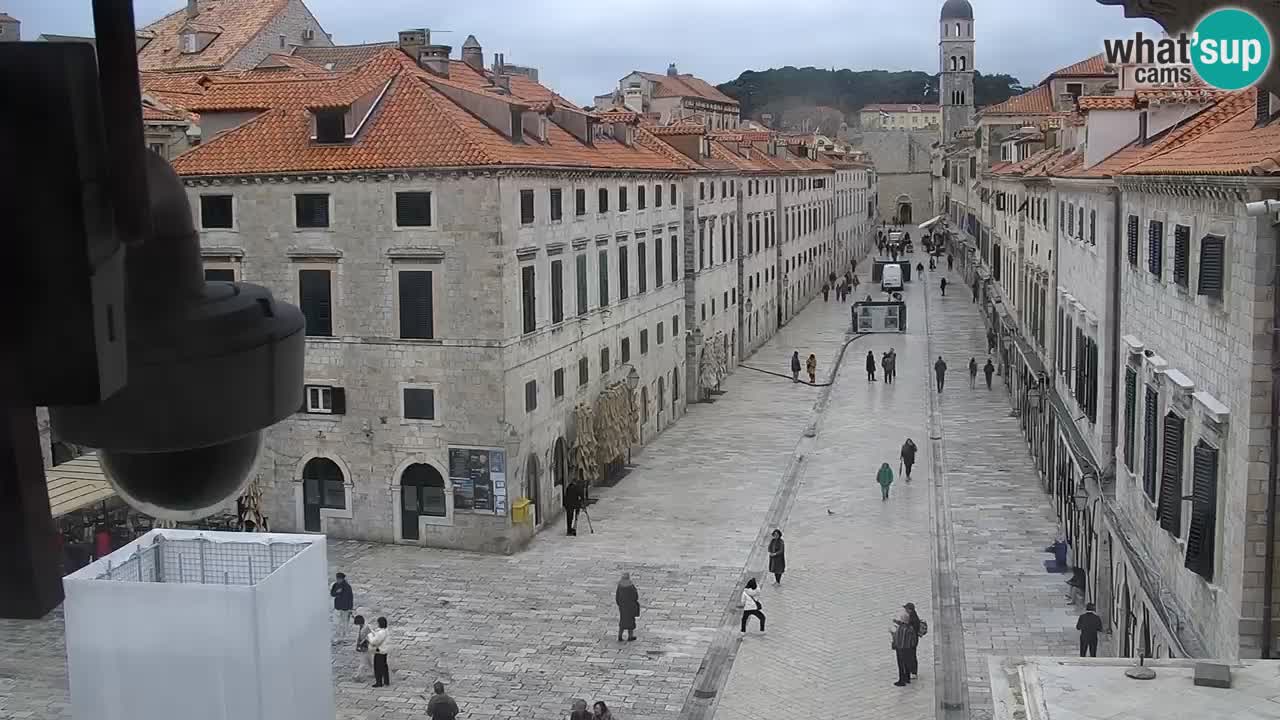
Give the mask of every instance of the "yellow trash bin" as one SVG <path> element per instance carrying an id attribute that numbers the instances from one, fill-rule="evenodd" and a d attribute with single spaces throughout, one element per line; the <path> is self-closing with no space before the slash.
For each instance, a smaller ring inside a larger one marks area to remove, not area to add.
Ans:
<path id="1" fill-rule="evenodd" d="M 512 518 L 513 524 L 520 524 L 531 525 L 533 520 L 532 502 L 527 498 L 518 498 L 512 505 Z"/>

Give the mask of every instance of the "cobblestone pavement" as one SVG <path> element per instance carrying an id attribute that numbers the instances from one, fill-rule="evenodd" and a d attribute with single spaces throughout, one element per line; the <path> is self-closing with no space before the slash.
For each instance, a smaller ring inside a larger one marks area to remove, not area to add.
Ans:
<path id="1" fill-rule="evenodd" d="M 1011 401 L 1002 378 L 997 375 L 989 392 L 980 372 L 975 390 L 968 387 L 967 362 L 975 356 L 980 365 L 986 361 L 986 327 L 958 271 L 948 276 L 954 282 L 952 294 L 942 298 L 936 282 L 930 284 L 928 298 L 930 355 L 942 355 L 948 364 L 947 380 L 938 401 L 945 438 L 945 457 L 963 627 L 971 719 L 985 720 L 993 715 L 986 656 L 995 655 L 1069 656 L 1079 654 L 1075 620 L 1083 608 L 1069 603 L 1064 575 L 1048 574 L 1043 563 L 1052 556 L 1043 551 L 1058 534 L 1058 522 L 1049 498 L 1043 491 L 1017 417 L 1010 417 Z"/>
<path id="2" fill-rule="evenodd" d="M 787 571 L 780 586 L 764 581 L 761 598 L 768 620 L 764 636 L 749 625 L 715 716 L 724 720 L 891 718 L 898 720 L 922 720 L 933 716 L 934 686 L 931 636 L 923 639 L 919 651 L 921 677 L 909 687 L 895 688 L 896 666 L 888 631 L 903 602 L 914 602 L 920 615 L 932 624 L 930 589 L 931 541 L 929 468 L 931 461 L 926 425 L 927 354 L 922 295 L 914 282 L 907 290 L 909 334 L 855 339 L 836 381 L 812 451 L 807 457 L 797 497 L 783 528 L 787 546 Z M 911 436 L 920 449 L 912 483 L 899 476 L 892 487 L 890 501 L 882 502 L 875 476 L 881 462 L 889 462 L 898 475 L 900 445 Z M 867 382 L 864 354 L 873 349 L 877 358 L 892 346 L 900 356 L 896 383 Z"/>

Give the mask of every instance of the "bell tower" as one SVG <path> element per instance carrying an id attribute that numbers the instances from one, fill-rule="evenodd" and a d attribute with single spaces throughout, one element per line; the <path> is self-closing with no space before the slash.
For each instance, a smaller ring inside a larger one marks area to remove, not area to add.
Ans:
<path id="1" fill-rule="evenodd" d="M 973 126 L 974 118 L 974 91 L 975 81 L 974 58 L 974 21 L 973 10 L 969 0 L 946 0 L 941 9 L 939 52 L 940 67 L 939 100 L 942 118 L 942 138 L 944 142 L 952 139 L 957 131 Z"/>

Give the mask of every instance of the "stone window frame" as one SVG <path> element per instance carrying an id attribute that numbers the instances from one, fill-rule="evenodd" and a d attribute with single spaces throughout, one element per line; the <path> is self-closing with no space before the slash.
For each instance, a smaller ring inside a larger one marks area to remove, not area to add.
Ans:
<path id="1" fill-rule="evenodd" d="M 233 273 L 233 282 L 243 282 L 243 271 L 242 262 L 237 258 L 229 256 L 207 256 L 202 263 L 202 270 L 231 270 Z"/>
<path id="2" fill-rule="evenodd" d="M 390 207 L 393 231 L 398 233 L 427 234 L 440 232 L 439 226 L 438 189 L 434 186 L 409 186 L 407 187 L 395 187 L 390 190 Z M 431 223 L 425 226 L 401 226 L 398 221 L 397 202 L 397 196 L 402 193 L 425 193 L 429 195 L 429 208 Z"/>
<path id="3" fill-rule="evenodd" d="M 391 299 L 393 314 L 393 324 L 390 329 L 391 335 L 398 342 L 405 342 L 419 344 L 440 344 L 438 323 L 441 294 L 437 275 L 441 275 L 441 265 L 437 263 L 398 261 L 392 261 L 391 266 Z M 400 284 L 401 272 L 431 272 L 432 338 L 400 338 Z"/>
<path id="4" fill-rule="evenodd" d="M 227 188 L 216 188 L 208 192 L 200 192 L 197 197 L 197 201 L 195 211 L 198 229 L 202 234 L 207 233 L 213 234 L 224 233 L 231 234 L 240 232 L 239 218 L 240 204 L 238 195 L 234 192 Z M 206 228 L 204 224 L 203 203 L 203 197 L 227 197 L 231 197 L 231 228 L 212 227 Z M 332 212 L 329 219 L 332 223 Z"/>
<path id="5" fill-rule="evenodd" d="M 330 519 L 341 519 L 350 520 L 354 519 L 354 479 L 349 467 L 337 453 L 326 451 L 313 451 L 306 454 L 295 464 L 292 479 L 296 528 L 298 533 L 320 535 L 327 534 L 328 530 L 327 526 Z M 323 458 L 334 462 L 343 474 L 345 509 L 338 509 L 321 507 L 319 511 L 320 517 L 320 531 L 305 531 L 305 520 L 303 471 L 308 462 L 318 458 Z"/>
<path id="6" fill-rule="evenodd" d="M 393 544 L 420 545 L 425 543 L 428 534 L 422 532 L 422 526 L 453 527 L 455 515 L 452 482 L 447 471 L 447 465 L 428 455 L 411 455 L 400 462 L 392 473 L 387 487 L 390 492 L 393 518 Z M 404 539 L 402 529 L 403 515 L 401 501 L 401 485 L 400 480 L 408 467 L 415 464 L 428 465 L 435 469 L 443 479 L 446 504 L 446 514 L 442 517 L 419 515 L 419 537 L 417 541 Z"/>
<path id="7" fill-rule="evenodd" d="M 443 406 L 441 390 L 443 383 L 428 381 L 405 381 L 397 384 L 397 391 L 396 406 L 400 426 L 437 427 L 443 427 L 442 410 Z M 405 402 L 404 391 L 409 389 L 424 389 L 433 391 L 434 419 L 416 418 L 405 418 Z"/>

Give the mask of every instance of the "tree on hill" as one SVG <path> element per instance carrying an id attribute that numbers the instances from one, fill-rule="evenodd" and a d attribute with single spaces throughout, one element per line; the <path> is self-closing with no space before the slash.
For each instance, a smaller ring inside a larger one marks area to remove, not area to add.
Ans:
<path id="1" fill-rule="evenodd" d="M 918 71 L 850 70 L 830 70 L 811 67 L 799 68 L 788 66 L 762 71 L 744 71 L 737 79 L 718 86 L 721 91 L 739 101 L 743 117 L 757 118 L 764 112 L 780 117 L 792 109 L 814 106 L 833 107 L 849 116 L 865 105 L 876 103 L 938 103 L 938 75 Z M 975 72 L 975 100 L 978 107 L 1001 102 L 1024 90 L 1015 77 L 1006 74 L 990 75 Z"/>

